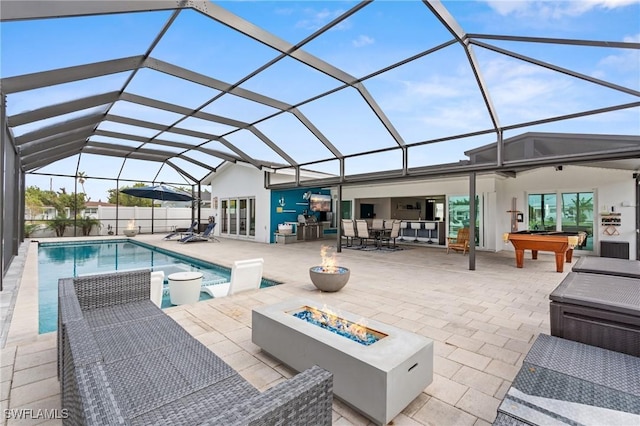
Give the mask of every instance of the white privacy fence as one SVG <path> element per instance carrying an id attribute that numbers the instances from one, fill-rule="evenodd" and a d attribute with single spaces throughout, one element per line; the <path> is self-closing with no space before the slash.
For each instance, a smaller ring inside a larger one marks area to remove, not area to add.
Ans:
<path id="1" fill-rule="evenodd" d="M 188 228 L 192 222 L 192 209 L 188 207 L 123 207 L 99 206 L 96 214 L 89 215 L 100 221 L 100 226 L 93 226 L 90 235 L 124 235 L 124 230 L 130 227 L 141 233 L 156 233 L 167 233 L 176 228 Z M 34 237 L 55 237 L 55 232 L 43 224 L 29 236 Z M 79 226 L 74 232 L 74 226 L 68 226 L 65 232 L 65 236 L 82 236 L 82 231 Z M 201 209 L 201 222 L 206 223 L 208 217 L 212 214 L 210 209 Z M 197 219 L 197 211 L 195 211 L 194 219 Z"/>

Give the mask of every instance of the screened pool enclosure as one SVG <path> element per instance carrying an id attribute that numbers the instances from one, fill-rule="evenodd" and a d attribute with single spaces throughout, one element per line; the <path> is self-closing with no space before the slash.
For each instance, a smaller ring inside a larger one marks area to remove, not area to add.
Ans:
<path id="1" fill-rule="evenodd" d="M 477 174 L 498 173 L 508 177 L 540 165 L 599 164 L 630 170 L 640 169 L 640 68 L 637 20 L 640 8 L 636 2 L 621 12 L 598 10 L 598 4 L 580 14 L 565 12 L 561 23 L 533 11 L 509 11 L 484 2 L 447 1 L 277 2 L 143 1 L 4 1 L 0 2 L 2 42 L 1 92 L 2 148 L 2 274 L 24 238 L 25 189 L 31 185 L 65 187 L 74 194 L 85 190 L 77 185 L 79 177 L 97 194 L 138 182 L 189 187 L 199 199 L 203 186 L 224 162 L 245 163 L 265 172 L 265 185 L 271 188 L 318 187 L 337 188 L 358 183 L 450 176 L 469 176 L 471 194 Z M 505 142 L 529 137 L 532 149 L 515 152 Z M 268 175 L 292 169 L 289 181 L 272 184 Z M 322 178 L 304 179 L 304 169 L 324 174 Z"/>

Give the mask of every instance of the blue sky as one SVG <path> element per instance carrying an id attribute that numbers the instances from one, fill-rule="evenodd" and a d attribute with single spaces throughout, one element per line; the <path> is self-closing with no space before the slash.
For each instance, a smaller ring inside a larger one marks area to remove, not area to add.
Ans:
<path id="1" fill-rule="evenodd" d="M 491 128 L 489 117 L 463 50 L 456 44 L 364 81 L 365 86 L 407 144 Z M 1 76 L 5 77 L 143 54 L 171 14 L 159 12 L 1 23 Z M 446 1 L 442 2 L 466 33 L 633 42 L 640 42 L 640 1 L 589 0 L 585 1 Z M 420 1 L 376 1 L 305 46 L 303 50 L 359 79 L 449 40 L 451 36 Z M 638 101 L 638 97 L 585 82 L 474 45 L 474 51 L 502 126 L 618 104 Z M 278 52 L 193 11 L 183 11 L 150 56 L 229 83 L 236 83 L 277 56 Z M 356 89 L 348 88 L 300 106 L 299 110 L 344 154 L 397 146 Z M 638 91 L 640 87 L 640 57 L 639 50 L 483 40 L 489 44 Z M 353 2 L 238 1 L 216 3 L 294 45 L 357 3 Z M 340 82 L 287 57 L 239 86 L 293 105 L 341 86 Z M 152 163 L 99 156 L 82 155 L 79 167 L 77 155 L 42 168 L 42 173 L 67 174 L 79 169 L 92 177 L 112 177 L 120 171 L 123 179 L 184 182 L 173 169 Z M 121 89 L 130 73 L 120 74 L 9 95 L 6 102 L 9 115 L 86 96 Z M 219 94 L 216 90 L 159 73 L 150 69 L 139 70 L 125 91 L 195 109 Z M 292 114 L 281 114 L 255 126 L 299 162 L 330 158 L 331 154 Z M 640 109 L 627 110 L 505 132 L 505 138 L 529 131 L 640 134 Z M 465 160 L 464 151 L 496 140 L 494 134 L 442 143 L 429 144 L 409 149 L 410 167 Z M 254 158 L 278 162 L 284 161 L 249 132 L 191 117 L 177 126 L 226 136 Z M 275 109 L 226 94 L 203 111 L 251 123 L 274 113 Z M 347 160 L 347 174 L 399 168 L 401 164 L 400 150 Z M 167 124 L 175 123 L 179 115 L 119 101 L 109 113 Z M 73 178 L 29 176 L 26 184 L 73 190 Z M 92 200 L 106 199 L 106 189 L 116 186 L 113 182 L 90 179 L 84 185 Z M 152 137 L 158 132 L 106 122 L 99 129 Z M 70 115 L 14 128 L 16 137 L 46 124 L 59 123 L 76 115 Z M 166 132 L 157 138 L 199 145 L 208 141 Z M 198 178 L 207 171 L 185 160 L 175 162 Z M 338 163 L 334 161 L 312 167 L 323 172 L 338 173 Z M 216 167 L 221 160 L 197 152 L 193 157 Z M 134 142 L 98 137 L 94 141 L 136 146 Z M 216 141 L 206 143 L 205 147 L 231 152 Z M 164 146 L 148 146 L 165 150 L 178 151 Z"/>

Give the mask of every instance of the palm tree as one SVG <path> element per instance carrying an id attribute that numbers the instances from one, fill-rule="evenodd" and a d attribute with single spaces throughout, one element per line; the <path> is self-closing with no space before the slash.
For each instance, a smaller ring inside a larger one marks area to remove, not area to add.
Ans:
<path id="1" fill-rule="evenodd" d="M 83 192 L 86 196 L 86 191 L 84 185 L 85 181 L 87 180 L 86 173 L 84 172 L 78 172 L 76 177 L 78 182 L 82 187 Z"/>

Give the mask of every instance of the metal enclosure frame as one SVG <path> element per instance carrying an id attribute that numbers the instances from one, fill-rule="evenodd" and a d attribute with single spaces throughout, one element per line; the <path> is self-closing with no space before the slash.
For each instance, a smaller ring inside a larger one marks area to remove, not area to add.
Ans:
<path id="1" fill-rule="evenodd" d="M 359 183 L 462 175 L 470 178 L 470 192 L 474 191 L 476 174 L 493 173 L 514 176 L 519 171 L 543 165 L 567 164 L 640 158 L 640 137 L 633 135 L 625 139 L 622 147 L 606 150 L 618 137 L 601 135 L 603 150 L 583 151 L 577 143 L 575 155 L 562 154 L 505 160 L 503 133 L 537 125 L 619 111 L 639 109 L 640 105 L 639 91 L 496 46 L 491 41 L 501 41 L 640 50 L 640 43 L 599 40 L 583 40 L 467 33 L 439 0 L 423 0 L 423 5 L 451 35 L 451 39 L 362 77 L 356 77 L 304 50 L 305 46 L 370 5 L 371 1 L 362 1 L 294 45 L 207 0 L 85 1 L 81 2 L 32 0 L 28 1 L 7 0 L 0 3 L 0 22 L 7 22 L 38 19 L 169 10 L 172 14 L 144 52 L 138 55 L 0 79 L 3 106 L 1 112 L 3 166 L 7 160 L 7 153 L 14 151 L 16 168 L 4 169 L 0 187 L 5 204 L 0 232 L 2 236 L 2 270 L 4 275 L 8 261 L 7 250 L 16 254 L 19 241 L 23 241 L 24 225 L 19 216 L 24 213 L 24 173 L 40 174 L 39 170 L 56 161 L 76 155 L 91 154 L 121 158 L 123 162 L 134 159 L 157 162 L 161 170 L 165 165 L 175 170 L 185 181 L 166 183 L 191 185 L 194 190 L 211 177 L 224 162 L 244 162 L 263 170 L 294 169 L 296 180 L 283 184 L 271 184 L 265 171 L 265 185 L 269 188 L 289 188 L 299 186 L 337 186 L 339 194 L 344 185 Z M 454 45 L 459 45 L 466 57 L 491 122 L 488 128 L 475 132 L 407 143 L 365 85 L 371 78 Z M 504 126 L 501 123 L 476 55 L 479 47 L 610 90 L 632 95 L 637 101 Z M 278 52 L 277 57 L 235 82 L 227 82 L 154 58 L 152 52 L 179 15 L 185 8 L 196 11 L 212 21 L 221 24 Z M 353 89 L 364 101 L 396 145 L 345 155 L 299 108 L 319 98 L 327 97 L 344 88 Z M 339 82 L 339 86 L 320 95 L 292 104 L 240 87 L 243 82 L 268 69 L 284 58 L 292 59 Z M 14 93 L 128 71 L 129 77 L 120 89 L 53 105 L 45 105 L 32 111 L 6 116 L 5 97 Z M 127 92 L 130 81 L 144 68 L 218 90 L 218 94 L 195 108 L 187 108 Z M 469 161 L 409 169 L 410 149 L 442 142 L 454 143 L 459 140 L 478 135 L 495 135 L 495 152 L 491 161 Z M 272 140 L 255 126 L 286 113 L 306 128 L 329 152 L 331 156 L 304 163 L 298 162 L 276 140 Z M 253 122 L 208 113 L 203 109 L 225 95 L 231 95 L 274 108 L 277 112 Z M 360 175 L 345 175 L 345 160 L 373 154 L 401 152 L 401 164 L 397 169 Z M 112 114 L 113 105 L 120 100 L 177 114 L 181 117 L 168 125 Z M 247 130 L 282 159 L 281 163 L 254 158 L 228 139 L 230 135 Z M 103 110 L 58 124 L 47 126 L 14 138 L 12 128 L 45 119 L 101 106 Z M 330 161 L 338 161 L 340 174 L 321 179 L 301 180 L 300 169 Z M 214 134 L 178 126 L 191 117 L 236 128 L 226 133 Z M 154 130 L 155 134 L 149 137 L 98 129 L 106 121 Z M 159 135 L 168 130 L 183 135 L 203 139 L 204 143 L 194 145 L 161 139 Z M 92 140 L 96 135 L 141 143 L 138 148 Z M 176 159 L 185 160 L 205 170 L 205 175 L 194 176 L 176 163 Z M 563 134 L 532 135 L 563 144 L 570 143 Z M 210 141 L 217 141 L 231 152 L 204 147 Z M 199 152 L 217 160 L 217 165 L 198 160 Z M 17 184 L 15 195 L 6 189 L 12 182 Z M 475 269 L 475 260 L 472 249 L 469 269 Z M 121 182 L 122 167 L 112 178 Z"/>

